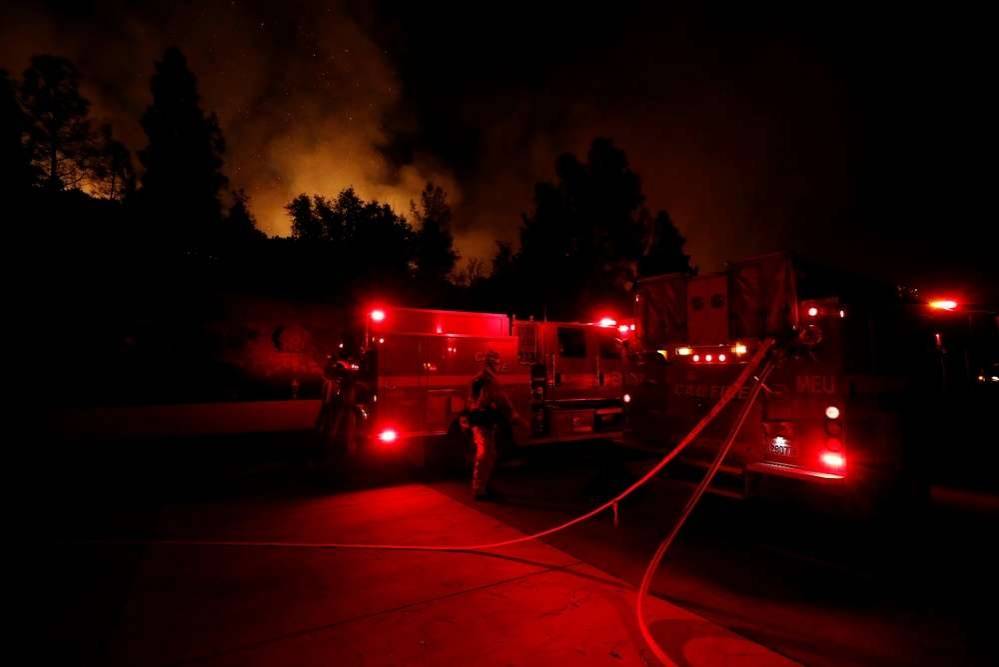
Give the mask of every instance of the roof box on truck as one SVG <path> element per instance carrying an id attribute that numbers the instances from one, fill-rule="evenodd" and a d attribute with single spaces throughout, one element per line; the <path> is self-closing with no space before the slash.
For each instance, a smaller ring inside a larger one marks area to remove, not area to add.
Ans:
<path id="1" fill-rule="evenodd" d="M 636 299 L 636 318 L 641 336 L 649 347 L 663 346 L 668 342 L 687 342 L 687 284 L 690 276 L 683 274 L 667 274 L 665 275 L 642 278 L 638 284 Z"/>
<path id="2" fill-rule="evenodd" d="M 743 338 L 759 338 L 785 333 L 798 323 L 796 273 L 790 256 L 778 253 L 730 263 L 724 272 L 699 276 L 670 274 L 642 279 L 639 283 L 636 307 L 641 334 L 647 347 L 659 347 L 674 344 L 712 345 Z"/>
<path id="3" fill-rule="evenodd" d="M 730 288 L 730 339 L 747 338 L 759 338 L 784 334 L 798 324 L 796 271 L 791 258 L 780 252 L 743 261 L 729 263 L 727 271 Z"/>

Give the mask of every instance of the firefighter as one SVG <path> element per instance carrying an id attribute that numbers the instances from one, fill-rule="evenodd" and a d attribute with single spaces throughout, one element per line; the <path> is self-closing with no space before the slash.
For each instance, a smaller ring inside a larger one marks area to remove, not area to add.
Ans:
<path id="1" fill-rule="evenodd" d="M 320 411 L 316 421 L 316 427 L 320 437 L 321 459 L 325 465 L 334 464 L 344 457 L 353 457 L 356 444 L 356 428 L 358 420 L 357 388 L 349 353 L 343 349 L 338 358 L 329 357 L 324 372 L 324 379 L 321 397 Z"/>
<path id="2" fill-rule="evenodd" d="M 472 490 L 476 500 L 489 496 L 489 484 L 497 457 L 496 435 L 509 433 L 513 423 L 519 421 L 509 398 L 502 388 L 497 377 L 500 363 L 500 354 L 490 349 L 485 357 L 483 370 L 472 380 L 468 414 L 475 447 L 475 456 L 472 480 Z"/>

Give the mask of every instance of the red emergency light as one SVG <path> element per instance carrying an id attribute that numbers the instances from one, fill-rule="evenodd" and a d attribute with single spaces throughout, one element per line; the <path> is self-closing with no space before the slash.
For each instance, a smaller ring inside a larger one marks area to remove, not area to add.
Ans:
<path id="1" fill-rule="evenodd" d="M 372 321 L 377 322 L 381 322 L 385 320 L 386 314 L 384 310 L 380 309 L 373 309 L 369 314 Z"/>
<path id="2" fill-rule="evenodd" d="M 604 316 L 598 321 L 598 325 L 602 327 L 613 327 L 617 325 L 617 321 L 613 318 Z"/>
<path id="3" fill-rule="evenodd" d="M 936 300 L 929 302 L 929 306 L 933 309 L 937 310 L 954 311 L 959 305 L 957 301 L 950 299 L 943 299 L 941 300 Z"/>
<path id="4" fill-rule="evenodd" d="M 618 331 L 623 335 L 624 335 L 628 334 L 631 329 L 628 325 L 623 324 L 618 326 Z"/>
<path id="5" fill-rule="evenodd" d="M 845 467 L 846 461 L 845 456 L 841 453 L 829 451 L 826 451 L 821 454 L 820 459 L 821 461 L 826 467 L 836 469 L 841 469 Z"/>
<path id="6" fill-rule="evenodd" d="M 386 428 L 379 432 L 378 438 L 381 442 L 389 444 L 394 442 L 398 439 L 398 434 L 396 430 L 391 428 Z"/>

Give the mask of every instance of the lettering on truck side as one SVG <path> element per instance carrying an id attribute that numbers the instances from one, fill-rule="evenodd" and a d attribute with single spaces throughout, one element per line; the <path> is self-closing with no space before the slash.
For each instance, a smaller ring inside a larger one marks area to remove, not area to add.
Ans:
<path id="1" fill-rule="evenodd" d="M 795 387 L 796 393 L 803 394 L 827 394 L 832 395 L 837 393 L 837 377 L 828 375 L 798 375 L 795 379 Z"/>

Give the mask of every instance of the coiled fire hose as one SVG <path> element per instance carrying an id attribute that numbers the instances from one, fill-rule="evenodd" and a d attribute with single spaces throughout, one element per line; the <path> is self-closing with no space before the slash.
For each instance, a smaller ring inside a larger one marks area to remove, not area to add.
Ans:
<path id="1" fill-rule="evenodd" d="M 721 412 L 752 377 L 773 346 L 773 339 L 766 339 L 741 372 L 736 381 L 727 388 L 715 404 L 670 452 L 640 478 L 613 498 L 579 516 L 547 529 L 527 535 L 496 542 L 466 545 L 375 544 L 363 543 L 174 539 L 129 540 L 94 540 L 74 541 L 75 544 L 126 545 L 228 546 L 315 549 L 332 549 L 461 552 L 487 551 L 539 539 L 560 532 L 585 521 L 617 505 L 647 483 L 697 439 L 703 431 Z M 757 381 L 712 466 L 687 503 L 681 516 L 650 562 L 638 592 L 636 610 L 641 633 L 657 658 L 667 665 L 673 664 L 652 636 L 646 624 L 642 601 L 648 590 L 655 571 L 673 540 L 714 476 L 733 442 L 772 367 L 769 361 L 757 377 Z"/>

